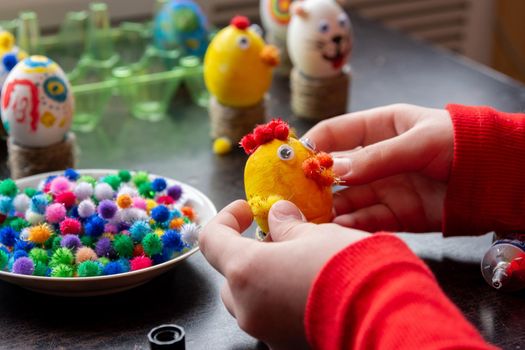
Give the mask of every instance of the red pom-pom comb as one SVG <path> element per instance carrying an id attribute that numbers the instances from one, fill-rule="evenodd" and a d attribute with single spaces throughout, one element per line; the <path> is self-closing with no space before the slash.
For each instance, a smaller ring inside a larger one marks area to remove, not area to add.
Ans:
<path id="1" fill-rule="evenodd" d="M 240 30 L 244 30 L 250 26 L 250 21 L 247 17 L 243 16 L 237 16 L 233 17 L 230 23 L 233 26 Z"/>
<path id="2" fill-rule="evenodd" d="M 241 139 L 240 144 L 243 148 L 246 153 L 249 154 L 253 153 L 261 145 L 270 142 L 275 139 L 283 140 L 287 140 L 289 133 L 289 125 L 285 122 L 280 119 L 274 119 L 267 124 L 259 125 L 257 126 L 252 133 L 245 136 Z"/>

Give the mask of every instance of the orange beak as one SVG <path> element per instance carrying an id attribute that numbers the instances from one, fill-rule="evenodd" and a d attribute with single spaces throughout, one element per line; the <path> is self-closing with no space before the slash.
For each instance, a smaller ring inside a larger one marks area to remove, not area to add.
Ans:
<path id="1" fill-rule="evenodd" d="M 272 45 L 266 45 L 263 49 L 260 54 L 261 59 L 263 62 L 271 67 L 277 66 L 280 62 L 280 56 L 279 49 L 276 47 Z"/>
<path id="2" fill-rule="evenodd" d="M 315 181 L 319 186 L 324 187 L 333 185 L 335 182 L 335 176 L 332 169 L 333 163 L 333 159 L 328 153 L 321 152 L 305 160 L 302 165 L 303 171 L 306 177 L 311 179 Z"/>

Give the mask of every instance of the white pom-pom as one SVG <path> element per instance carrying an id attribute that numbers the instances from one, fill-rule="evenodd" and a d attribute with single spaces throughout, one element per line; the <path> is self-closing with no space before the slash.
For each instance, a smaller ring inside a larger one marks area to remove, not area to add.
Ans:
<path id="1" fill-rule="evenodd" d="M 95 205 L 92 200 L 88 199 L 84 199 L 86 200 L 81 201 L 78 206 L 78 213 L 81 218 L 85 218 L 89 217 L 94 214 L 95 214 L 96 209 Z"/>
<path id="2" fill-rule="evenodd" d="M 147 221 L 149 218 L 147 214 L 144 210 L 137 208 L 126 208 L 128 209 L 123 209 L 119 211 L 121 221 L 125 222 L 129 224 L 133 224 L 136 221 Z"/>
<path id="3" fill-rule="evenodd" d="M 104 200 L 105 199 L 112 199 L 113 197 L 114 192 L 112 188 L 109 184 L 105 183 L 100 183 L 95 186 L 95 197 L 100 201 Z"/>
<path id="4" fill-rule="evenodd" d="M 21 232 L 20 235 L 20 239 L 26 241 L 30 240 L 29 239 L 29 230 L 28 228 L 24 228 Z"/>
<path id="5" fill-rule="evenodd" d="M 93 186 L 89 183 L 85 182 L 82 182 L 78 183 L 73 191 L 77 199 L 81 201 L 90 197 L 93 195 Z"/>
<path id="6" fill-rule="evenodd" d="M 193 223 L 187 223 L 182 226 L 180 230 L 182 241 L 186 244 L 192 247 L 196 245 L 198 241 L 199 235 L 201 229 L 200 225 Z"/>
<path id="7" fill-rule="evenodd" d="M 120 189 L 118 193 L 118 195 L 128 194 L 130 197 L 137 197 L 138 195 L 138 191 L 135 189 L 127 185 L 123 185 Z"/>
<path id="8" fill-rule="evenodd" d="M 45 221 L 45 216 L 42 214 L 37 213 L 29 209 L 30 210 L 27 210 L 25 214 L 25 218 L 30 224 L 35 225 L 39 224 Z"/>
<path id="9" fill-rule="evenodd" d="M 30 203 L 30 199 L 26 194 L 22 193 L 23 194 L 18 194 L 14 199 L 13 204 L 16 211 L 16 212 L 23 213 L 29 208 Z"/>

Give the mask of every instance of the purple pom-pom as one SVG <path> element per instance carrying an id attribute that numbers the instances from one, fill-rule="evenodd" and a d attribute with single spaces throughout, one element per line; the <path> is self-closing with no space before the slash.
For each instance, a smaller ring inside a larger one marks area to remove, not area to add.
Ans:
<path id="1" fill-rule="evenodd" d="M 15 261 L 12 268 L 12 272 L 19 274 L 28 275 L 32 275 L 34 271 L 34 264 L 32 260 L 30 258 L 26 257 L 21 257 Z"/>
<path id="2" fill-rule="evenodd" d="M 182 190 L 181 186 L 177 185 L 172 185 L 174 186 L 169 187 L 167 191 L 167 194 L 175 200 L 177 200 L 181 197 L 182 193 Z"/>
<path id="3" fill-rule="evenodd" d="M 101 217 L 105 219 L 109 219 L 113 218 L 118 208 L 116 204 L 111 200 L 105 199 L 100 202 L 98 208 L 98 212 Z"/>
<path id="4" fill-rule="evenodd" d="M 108 257 L 112 255 L 112 247 L 111 240 L 108 238 L 104 237 L 99 239 L 96 245 L 95 250 L 95 251 L 99 257 Z"/>
<path id="5" fill-rule="evenodd" d="M 68 234 L 64 236 L 63 235 L 61 242 L 61 246 L 64 247 L 68 248 L 72 250 L 75 250 L 81 246 L 82 244 L 78 236 L 73 234 Z"/>

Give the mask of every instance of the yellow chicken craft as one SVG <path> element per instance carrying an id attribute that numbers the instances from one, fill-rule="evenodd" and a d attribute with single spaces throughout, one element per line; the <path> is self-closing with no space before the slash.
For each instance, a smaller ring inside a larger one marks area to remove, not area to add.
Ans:
<path id="1" fill-rule="evenodd" d="M 335 177 L 332 169 L 333 163 L 332 157 L 328 153 L 318 152 L 308 139 L 298 139 L 290 135 L 288 124 L 277 118 L 266 124 L 257 126 L 252 133 L 245 136 L 241 141 L 241 145 L 249 156 L 244 173 L 245 188 L 247 199 L 259 228 L 265 233 L 269 232 L 267 219 L 269 210 L 274 203 L 282 199 L 291 201 L 300 209 L 308 221 L 316 223 L 329 222 L 332 218 L 332 186 L 335 182 Z"/>
<path id="2" fill-rule="evenodd" d="M 229 26 L 221 30 L 212 40 L 207 50 L 204 60 L 204 77 L 206 85 L 211 94 L 224 106 L 241 107 L 253 106 L 262 100 L 271 83 L 272 75 L 272 68 L 279 63 L 279 54 L 278 49 L 270 45 L 266 45 L 260 35 L 250 27 L 250 22 L 245 16 L 235 16 Z"/>

